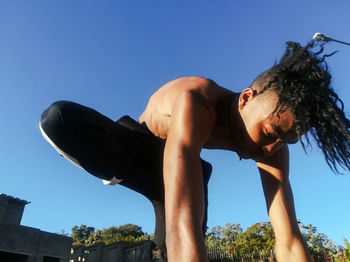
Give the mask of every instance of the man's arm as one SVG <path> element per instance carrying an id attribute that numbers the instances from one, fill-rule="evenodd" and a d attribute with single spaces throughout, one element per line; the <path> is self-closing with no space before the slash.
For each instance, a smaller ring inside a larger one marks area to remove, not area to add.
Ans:
<path id="1" fill-rule="evenodd" d="M 215 112 L 213 108 L 205 97 L 195 91 L 184 91 L 177 99 L 172 111 L 171 122 L 164 153 L 164 173 L 165 195 L 166 233 L 166 242 L 169 262 L 188 261 L 197 261 L 204 262 L 208 260 L 204 239 L 202 232 L 202 226 L 204 215 L 204 199 L 202 169 L 200 159 L 200 152 L 207 138 L 211 132 L 215 124 L 216 119 Z"/>
<path id="2" fill-rule="evenodd" d="M 296 261 L 300 262 L 307 261 L 312 261 L 307 249 L 306 244 L 299 229 L 295 213 L 294 202 L 291 188 L 289 180 L 289 154 L 287 145 L 286 145 L 273 155 L 257 163 L 260 173 L 266 201 L 268 213 L 275 234 L 276 242 L 276 253 L 277 261 L 281 261 L 285 262 L 292 261 Z"/>

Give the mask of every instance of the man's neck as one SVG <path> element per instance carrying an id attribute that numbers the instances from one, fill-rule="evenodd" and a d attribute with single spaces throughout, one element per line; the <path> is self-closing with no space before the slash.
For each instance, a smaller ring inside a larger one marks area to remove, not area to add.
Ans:
<path id="1" fill-rule="evenodd" d="M 239 94 L 233 93 L 226 97 L 216 106 L 217 120 L 216 126 L 207 141 L 204 147 L 211 149 L 219 149 L 235 151 L 235 147 L 237 139 L 237 119 L 240 119 L 238 109 L 238 100 Z"/>

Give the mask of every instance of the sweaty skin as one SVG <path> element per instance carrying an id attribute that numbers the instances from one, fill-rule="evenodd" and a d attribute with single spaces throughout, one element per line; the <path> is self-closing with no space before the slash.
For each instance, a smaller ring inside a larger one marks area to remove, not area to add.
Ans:
<path id="1" fill-rule="evenodd" d="M 261 176 L 268 212 L 276 236 L 276 254 L 278 261 L 311 261 L 304 241 L 299 230 L 295 213 L 293 198 L 289 180 L 289 158 L 287 144 L 297 142 L 298 138 L 293 127 L 294 116 L 289 110 L 277 117 L 273 112 L 278 98 L 274 96 L 255 95 L 258 88 L 253 85 L 240 93 L 235 93 L 217 85 L 214 81 L 199 77 L 184 77 L 172 81 L 164 85 L 151 97 L 145 110 L 139 118 L 139 122 L 145 122 L 153 134 L 165 140 L 164 161 L 165 210 L 166 218 L 166 242 L 169 262 L 182 261 L 208 261 L 204 240 L 201 229 L 204 213 L 204 197 L 200 153 L 202 148 L 231 150 L 235 152 L 242 158 L 255 160 Z"/>

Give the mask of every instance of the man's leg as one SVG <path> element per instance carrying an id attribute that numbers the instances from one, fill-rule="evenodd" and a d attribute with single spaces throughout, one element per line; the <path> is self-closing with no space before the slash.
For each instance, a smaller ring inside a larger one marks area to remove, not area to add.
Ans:
<path id="1" fill-rule="evenodd" d="M 132 161 L 123 149 L 121 141 L 124 137 L 122 132 L 115 122 L 92 109 L 72 102 L 64 101 L 60 101 L 52 104 L 42 115 L 40 123 L 40 128 L 45 139 L 62 155 L 75 164 L 92 174 L 102 179 L 109 180 L 115 176 L 119 179 L 122 179 L 128 175 L 133 166 Z"/>
<path id="2" fill-rule="evenodd" d="M 155 234 L 155 241 L 161 252 L 162 261 L 166 261 L 165 230 L 164 197 L 164 188 L 162 170 L 163 149 L 164 145 L 151 134 L 141 129 L 139 124 L 130 119 L 120 120 L 118 124 L 94 110 L 72 102 L 62 101 L 53 104 L 43 113 L 40 125 L 43 135 L 58 152 L 93 175 L 105 180 L 110 180 L 114 177 L 121 180 L 120 184 L 143 195 L 151 201 L 154 207 L 156 219 Z M 205 200 L 205 217 L 203 223 L 203 235 L 206 231 L 208 194 L 207 186 L 211 173 L 211 164 L 202 160 Z"/>
<path id="3" fill-rule="evenodd" d="M 151 201 L 155 209 L 156 223 L 155 235 L 156 237 L 156 243 L 161 250 L 166 255 L 165 240 L 164 197 L 164 188 L 162 174 L 162 166 L 163 146 L 162 142 L 158 140 L 143 126 L 128 118 L 123 118 L 115 122 L 92 109 L 72 102 L 64 101 L 60 101 L 52 104 L 42 115 L 40 123 L 40 128 L 45 139 L 63 156 L 78 166 L 84 169 L 93 175 L 105 180 L 110 180 L 114 177 L 121 180 L 119 184 L 135 191 L 143 195 Z"/>

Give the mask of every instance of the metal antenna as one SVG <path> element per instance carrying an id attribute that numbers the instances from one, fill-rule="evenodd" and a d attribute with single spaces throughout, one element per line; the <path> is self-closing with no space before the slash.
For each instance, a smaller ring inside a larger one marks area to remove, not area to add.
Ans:
<path id="1" fill-rule="evenodd" d="M 332 41 L 347 45 L 349 45 L 350 47 L 350 43 L 334 39 L 331 38 L 324 35 L 320 33 L 316 33 L 313 37 L 313 40 L 317 41 L 328 42 Z"/>

